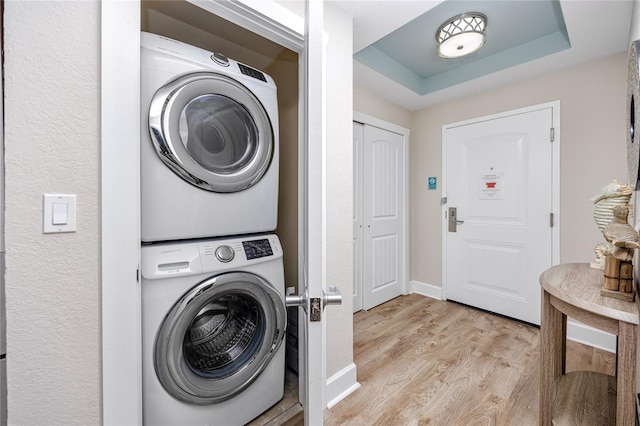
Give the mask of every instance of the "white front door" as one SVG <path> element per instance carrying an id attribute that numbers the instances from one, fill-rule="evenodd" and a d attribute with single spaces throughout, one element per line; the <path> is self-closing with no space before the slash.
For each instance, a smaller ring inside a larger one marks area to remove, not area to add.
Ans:
<path id="1" fill-rule="evenodd" d="M 405 220 L 405 193 L 404 186 L 405 164 L 405 139 L 403 135 L 377 127 L 364 124 L 362 134 L 361 171 L 360 186 L 355 188 L 356 196 L 361 198 L 360 222 L 363 230 L 360 234 L 361 246 L 356 252 L 362 256 L 353 263 L 357 267 L 361 262 L 362 296 L 362 309 L 369 309 L 404 293 L 405 271 L 404 265 L 406 253 L 404 232 Z"/>
<path id="2" fill-rule="evenodd" d="M 445 126 L 443 134 L 446 195 L 444 230 L 444 268 L 447 299 L 474 306 L 534 324 L 540 324 L 540 298 L 539 275 L 553 264 L 554 256 L 553 244 L 554 182 L 554 147 L 553 137 L 554 105 L 559 109 L 559 105 L 555 104 L 536 109 L 515 111 L 501 116 L 487 117 L 464 123 Z"/>

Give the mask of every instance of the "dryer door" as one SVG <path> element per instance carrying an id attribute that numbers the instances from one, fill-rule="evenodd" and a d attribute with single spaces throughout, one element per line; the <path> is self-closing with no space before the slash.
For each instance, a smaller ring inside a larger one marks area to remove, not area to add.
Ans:
<path id="1" fill-rule="evenodd" d="M 156 373 L 160 381 L 169 394 L 184 402 L 201 405 L 221 402 L 234 396 L 246 388 L 260 375 L 282 343 L 286 326 L 286 310 L 282 295 L 269 283 L 259 276 L 246 272 L 231 272 L 207 279 L 194 287 L 175 304 L 166 317 L 156 338 L 154 360 Z"/>
<path id="2" fill-rule="evenodd" d="M 199 72 L 181 76 L 168 83 L 156 92 L 151 102 L 149 112 L 149 130 L 156 151 L 163 162 L 188 183 L 206 190 L 225 193 L 241 191 L 257 183 L 269 167 L 274 151 L 274 137 L 271 122 L 265 109 L 255 95 L 246 87 L 237 81 L 221 74 L 209 72 Z"/>

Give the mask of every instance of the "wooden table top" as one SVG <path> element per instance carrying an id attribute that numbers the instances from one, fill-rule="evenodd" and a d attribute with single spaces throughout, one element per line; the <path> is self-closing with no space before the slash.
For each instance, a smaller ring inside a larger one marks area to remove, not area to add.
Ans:
<path id="1" fill-rule="evenodd" d="M 586 263 L 571 263 L 556 265 L 542 273 L 539 280 L 543 289 L 550 294 L 574 306 L 602 316 L 633 324 L 639 324 L 638 308 L 635 302 L 629 302 L 609 297 L 600 296 L 600 291 L 604 283 L 604 271 L 592 268 Z"/>

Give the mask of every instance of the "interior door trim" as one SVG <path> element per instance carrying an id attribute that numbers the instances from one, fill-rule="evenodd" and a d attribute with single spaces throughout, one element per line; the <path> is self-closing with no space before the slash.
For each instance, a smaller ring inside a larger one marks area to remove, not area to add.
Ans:
<path id="1" fill-rule="evenodd" d="M 140 308 L 139 261 L 140 257 L 139 194 L 140 92 L 140 0 L 123 2 L 105 1 L 101 3 L 101 158 L 101 218 L 102 224 L 101 245 L 102 330 L 102 422 L 106 425 L 126 424 L 142 425 L 142 411 L 141 344 L 139 323 L 141 315 Z M 225 2 L 191 0 L 192 3 L 212 13 L 211 8 L 218 9 L 217 15 L 250 29 L 299 53 L 304 52 L 304 19 L 276 3 L 256 0 L 240 0 Z"/>
<path id="2" fill-rule="evenodd" d="M 353 117 L 353 121 L 385 130 L 402 136 L 404 148 L 403 167 L 404 173 L 402 177 L 402 186 L 403 190 L 404 204 L 402 235 L 404 239 L 404 243 L 402 248 L 403 258 L 401 274 L 402 278 L 402 288 L 403 294 L 407 294 L 409 287 L 408 279 L 409 275 L 409 235 L 408 231 L 409 225 L 409 165 L 410 137 L 410 130 L 401 126 L 386 121 L 354 110 Z"/>

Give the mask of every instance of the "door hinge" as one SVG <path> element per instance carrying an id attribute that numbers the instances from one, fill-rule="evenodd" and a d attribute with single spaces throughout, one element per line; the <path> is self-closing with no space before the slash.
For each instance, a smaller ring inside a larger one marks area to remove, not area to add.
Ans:
<path id="1" fill-rule="evenodd" d="M 555 138 L 555 130 L 552 126 L 550 129 L 550 142 L 554 142 Z"/>
<path id="2" fill-rule="evenodd" d="M 554 224 L 554 214 L 552 213 L 550 213 L 550 227 L 553 228 Z"/>
<path id="3" fill-rule="evenodd" d="M 139 282 L 140 282 L 140 272 L 139 267 L 136 271 L 136 281 Z"/>

